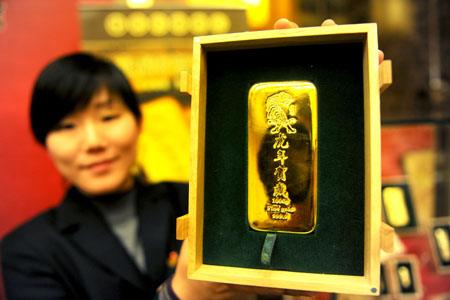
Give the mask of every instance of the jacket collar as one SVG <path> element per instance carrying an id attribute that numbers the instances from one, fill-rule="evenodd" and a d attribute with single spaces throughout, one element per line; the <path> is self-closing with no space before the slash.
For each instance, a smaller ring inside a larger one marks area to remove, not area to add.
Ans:
<path id="1" fill-rule="evenodd" d="M 96 207 L 92 204 L 91 199 L 81 193 L 76 189 L 72 187 L 67 193 L 62 203 L 56 211 L 56 225 L 60 232 L 78 246 L 88 256 L 118 276 L 145 290 L 152 286 L 139 271 L 116 236 L 112 233 L 102 215 Z"/>
<path id="2" fill-rule="evenodd" d="M 173 249 L 170 243 L 175 240 L 176 222 L 176 217 L 171 204 L 174 200 L 171 196 L 168 184 L 158 184 L 152 185 L 150 189 L 144 189 L 141 187 L 138 191 L 138 199 L 137 203 L 139 223 L 139 233 L 143 243 L 146 260 L 146 268 L 149 276 L 154 282 L 162 283 L 168 274 L 165 271 L 167 268 L 166 262 L 169 251 Z"/>

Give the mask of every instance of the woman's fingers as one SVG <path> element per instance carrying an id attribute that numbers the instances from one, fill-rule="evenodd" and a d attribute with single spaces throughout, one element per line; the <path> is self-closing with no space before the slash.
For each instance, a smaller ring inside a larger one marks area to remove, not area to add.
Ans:
<path id="1" fill-rule="evenodd" d="M 378 54 L 379 64 L 381 64 L 383 62 L 384 58 L 384 52 L 380 50 L 378 50 Z"/>
<path id="2" fill-rule="evenodd" d="M 277 20 L 274 25 L 274 29 L 285 29 L 298 28 L 299 26 L 295 23 L 285 18 L 280 18 L 282 19 Z"/>
<path id="3" fill-rule="evenodd" d="M 327 19 L 323 21 L 321 25 L 322 26 L 332 26 L 337 25 L 334 20 L 330 19 Z"/>

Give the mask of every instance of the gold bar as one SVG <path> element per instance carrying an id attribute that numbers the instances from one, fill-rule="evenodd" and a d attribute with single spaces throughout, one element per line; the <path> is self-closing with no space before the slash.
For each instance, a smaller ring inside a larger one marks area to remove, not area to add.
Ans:
<path id="1" fill-rule="evenodd" d="M 390 224 L 395 227 L 399 227 L 406 226 L 410 223 L 410 219 L 404 192 L 402 188 L 398 187 L 385 187 L 382 192 L 383 198 L 383 203 L 385 207 L 386 216 Z"/>
<path id="2" fill-rule="evenodd" d="M 411 287 L 412 283 L 412 277 L 410 271 L 408 267 L 401 265 L 398 269 L 398 275 L 401 287 L 404 289 L 407 289 Z"/>
<path id="3" fill-rule="evenodd" d="M 317 216 L 317 89 L 310 81 L 289 81 L 287 82 L 267 82 L 254 84 L 249 91 L 248 114 L 248 216 L 250 226 L 257 231 L 286 232 L 304 234 L 312 232 L 315 228 Z"/>
<path id="4" fill-rule="evenodd" d="M 445 263 L 446 263 L 450 262 L 450 243 L 448 234 L 446 230 L 442 228 L 437 228 L 435 229 L 434 230 L 434 235 L 437 242 L 438 249 L 440 254 L 440 256 L 444 262 Z"/>

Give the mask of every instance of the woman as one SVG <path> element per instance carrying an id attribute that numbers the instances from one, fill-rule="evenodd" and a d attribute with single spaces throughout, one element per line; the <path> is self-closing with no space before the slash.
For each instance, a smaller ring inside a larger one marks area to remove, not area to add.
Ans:
<path id="1" fill-rule="evenodd" d="M 34 90 L 31 109 L 32 130 L 36 138 L 46 149 L 57 168 L 65 179 L 72 183 L 61 205 L 41 214 L 6 237 L 2 244 L 2 263 L 5 288 L 8 299 L 152 299 L 157 288 L 172 272 L 165 260 L 180 247 L 175 240 L 175 218 L 187 212 L 187 189 L 185 185 L 170 183 L 150 185 L 139 182 L 131 175 L 130 170 L 135 158 L 136 144 L 140 129 L 141 115 L 135 95 L 123 74 L 113 64 L 88 54 L 74 54 L 59 59 L 47 66 L 38 78 Z"/>

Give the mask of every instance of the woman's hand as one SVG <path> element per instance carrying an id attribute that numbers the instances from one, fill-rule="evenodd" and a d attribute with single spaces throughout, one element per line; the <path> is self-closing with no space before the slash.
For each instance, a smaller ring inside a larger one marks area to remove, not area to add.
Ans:
<path id="1" fill-rule="evenodd" d="M 299 26 L 295 23 L 287 19 L 283 18 L 278 20 L 277 20 L 274 25 L 274 29 L 287 29 L 298 28 Z M 336 26 L 337 24 L 331 19 L 326 19 L 326 20 L 322 22 L 321 26 Z M 380 50 L 378 50 L 378 54 L 379 64 L 381 64 L 384 59 L 384 53 Z"/>
<path id="2" fill-rule="evenodd" d="M 238 299 L 247 299 L 251 296 L 250 292 L 237 290 L 232 286 L 234 285 L 195 280 L 191 280 L 187 278 L 187 252 L 188 242 L 186 239 L 183 243 L 180 253 L 175 273 L 172 282 L 172 288 L 176 295 L 182 300 L 208 300 L 206 299 L 215 300 Z"/>

